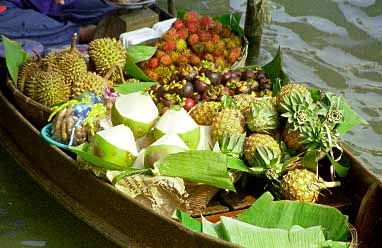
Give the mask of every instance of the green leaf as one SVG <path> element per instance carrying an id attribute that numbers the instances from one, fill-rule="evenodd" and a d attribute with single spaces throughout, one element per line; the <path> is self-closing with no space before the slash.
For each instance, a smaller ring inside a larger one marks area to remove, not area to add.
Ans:
<path id="1" fill-rule="evenodd" d="M 305 154 L 302 161 L 303 166 L 307 169 L 311 171 L 316 173 L 318 168 L 318 166 L 317 151 L 314 149 L 309 149 Z"/>
<path id="2" fill-rule="evenodd" d="M 113 170 L 128 170 L 128 168 L 119 165 L 111 162 L 106 161 L 95 155 L 87 151 L 88 149 L 89 144 L 88 143 L 84 143 L 78 146 L 69 146 L 70 151 L 74 152 L 76 154 L 82 158 L 84 160 L 92 164 L 93 165 L 106 169 Z"/>
<path id="3" fill-rule="evenodd" d="M 152 79 L 145 75 L 143 71 L 137 66 L 129 56 L 127 56 L 125 67 L 124 69 L 125 69 L 126 74 L 143 81 L 147 81 L 148 82 L 153 81 Z"/>
<path id="4" fill-rule="evenodd" d="M 280 91 L 282 87 L 282 83 L 280 78 L 276 78 L 272 85 L 272 96 L 275 97 Z"/>
<path id="5" fill-rule="evenodd" d="M 350 168 L 350 165 L 345 166 L 340 164 L 339 162 L 335 161 L 331 155 L 327 154 L 327 156 L 331 163 L 334 167 L 336 173 L 341 177 L 346 177 L 349 172 Z"/>
<path id="6" fill-rule="evenodd" d="M 202 230 L 202 224 L 197 221 L 187 214 L 179 210 L 177 210 L 176 215 L 180 220 L 183 226 L 184 226 L 191 229 L 192 230 L 197 232 L 201 232 Z"/>
<path id="7" fill-rule="evenodd" d="M 279 78 L 282 86 L 289 82 L 288 76 L 283 72 L 282 67 L 281 49 L 279 46 L 277 53 L 271 62 L 268 63 L 261 68 L 265 71 L 265 72 L 267 76 L 271 79 L 272 83 L 273 84 L 277 84 L 277 79 Z"/>
<path id="8" fill-rule="evenodd" d="M 180 19 L 183 19 L 184 15 L 188 12 L 186 10 L 182 9 L 177 9 L 176 12 L 176 17 Z"/>
<path id="9" fill-rule="evenodd" d="M 1 35 L 2 40 L 4 45 L 5 53 L 5 57 L 7 68 L 13 82 L 16 83 L 17 81 L 19 69 L 21 65 L 25 62 L 28 57 L 28 53 L 21 47 L 21 44 L 15 41 L 9 39 L 3 35 Z"/>
<path id="10" fill-rule="evenodd" d="M 252 206 L 238 217 L 239 220 L 259 227 L 276 228 L 280 228 L 288 230 L 294 225 L 298 225 L 304 228 L 307 228 L 315 226 L 320 226 L 323 228 L 326 239 L 338 241 L 347 241 L 349 236 L 349 227 L 348 217 L 344 215 L 337 209 L 333 207 L 317 204 L 305 202 L 289 201 L 285 200 L 279 201 L 273 201 L 273 197 L 270 192 L 265 192 Z"/>
<path id="11" fill-rule="evenodd" d="M 321 90 L 316 88 L 311 88 L 310 89 L 309 88 L 310 94 L 312 98 L 314 102 L 315 100 L 315 102 L 320 100 L 321 98 Z"/>
<path id="12" fill-rule="evenodd" d="M 336 129 L 339 133 L 341 135 L 342 135 L 350 130 L 354 127 L 360 124 L 366 125 L 369 123 L 361 117 L 360 117 L 358 113 L 353 110 L 343 97 L 341 97 L 341 104 L 340 109 L 342 109 L 343 113 L 343 122 L 338 125 Z"/>
<path id="13" fill-rule="evenodd" d="M 243 160 L 240 159 L 227 156 L 227 167 L 230 169 L 237 170 L 235 171 L 249 172 L 249 170 L 246 164 Z"/>
<path id="14" fill-rule="evenodd" d="M 127 51 L 127 53 L 131 59 L 132 63 L 136 63 L 150 59 L 155 53 L 158 47 L 139 45 L 133 45 L 135 46 L 130 46 L 126 49 Z"/>
<path id="15" fill-rule="evenodd" d="M 235 33 L 241 37 L 245 36 L 244 35 L 244 32 L 242 28 L 240 26 L 241 13 L 229 13 L 231 14 L 226 14 L 219 16 L 215 17 L 214 19 L 220 22 L 224 25 L 229 26 Z"/>
<path id="16" fill-rule="evenodd" d="M 232 180 L 229 175 L 227 170 L 228 164 L 227 156 L 223 154 L 210 151 L 199 151 L 189 151 L 171 154 L 158 160 L 154 165 L 154 175 L 157 171 L 161 175 L 178 177 L 189 180 L 194 182 L 207 184 L 223 189 L 227 189 L 235 192 L 235 189 Z"/>
<path id="17" fill-rule="evenodd" d="M 222 224 L 220 223 L 214 223 L 210 222 L 202 216 L 202 232 L 213 237 L 223 239 L 223 235 Z"/>
<path id="18" fill-rule="evenodd" d="M 145 90 L 158 83 L 156 82 L 136 82 L 132 83 L 126 83 L 120 84 L 113 86 L 113 89 L 117 92 L 123 94 L 127 94 L 136 92 L 140 92 Z"/>

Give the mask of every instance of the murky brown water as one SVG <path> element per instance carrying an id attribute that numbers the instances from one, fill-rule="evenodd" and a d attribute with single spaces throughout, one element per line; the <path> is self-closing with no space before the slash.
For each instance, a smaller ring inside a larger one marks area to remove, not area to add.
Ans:
<path id="1" fill-rule="evenodd" d="M 382 173 L 382 11 L 382 1 L 376 0 L 273 0 L 273 21 L 264 32 L 261 60 L 265 64 L 274 54 L 280 44 L 282 48 L 285 68 L 290 77 L 297 81 L 308 82 L 317 87 L 343 95 L 358 113 L 371 124 L 357 127 L 344 137 L 345 144 L 376 173 Z M 0 149 L 0 248 L 26 247 L 114 247 L 110 242 L 68 213 L 36 185 L 15 163 L 12 159 Z M 197 10 L 205 14 L 217 15 L 231 10 L 230 6 L 239 7 L 242 1 L 215 0 L 195 1 L 176 0 L 178 8 Z M 167 2 L 162 0 L 158 3 L 162 5 Z"/>

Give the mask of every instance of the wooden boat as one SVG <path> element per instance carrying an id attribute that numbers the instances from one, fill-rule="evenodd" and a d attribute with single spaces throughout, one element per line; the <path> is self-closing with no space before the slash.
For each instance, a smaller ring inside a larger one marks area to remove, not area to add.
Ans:
<path id="1" fill-rule="evenodd" d="M 86 171 L 80 170 L 72 157 L 58 148 L 47 143 L 40 137 L 40 133 L 19 111 L 14 104 L 7 89 L 3 89 L 0 93 L 0 136 L 1 144 L 32 177 L 40 185 L 72 213 L 111 240 L 122 247 L 140 246 L 159 247 L 236 247 L 234 244 L 191 231 L 172 219 L 166 218 L 124 195 L 109 184 Z M 382 242 L 382 212 L 382 181 L 349 152 L 345 150 L 345 154 L 351 161 L 352 167 L 341 191 L 347 193 L 338 195 L 332 201 L 323 203 L 337 207 L 350 217 L 351 223 L 355 226 L 358 233 L 359 247 L 372 247 Z M 234 215 L 241 211 L 232 211 L 225 215 Z M 212 220 L 217 219 L 218 215 L 208 217 Z"/>

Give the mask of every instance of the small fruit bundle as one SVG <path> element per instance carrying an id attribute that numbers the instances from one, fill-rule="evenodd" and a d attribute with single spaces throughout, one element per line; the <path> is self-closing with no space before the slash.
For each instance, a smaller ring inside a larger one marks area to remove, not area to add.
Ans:
<path id="1" fill-rule="evenodd" d="M 165 33 L 160 41 L 148 43 L 158 48 L 155 54 L 150 60 L 140 63 L 140 66 L 148 76 L 155 80 L 166 81 L 170 78 L 167 75 L 175 70 L 182 65 L 189 64 L 193 66 L 200 66 L 203 60 L 214 63 L 222 68 L 230 68 L 239 58 L 241 54 L 242 42 L 242 38 L 233 32 L 230 27 L 222 25 L 222 23 L 214 20 L 208 16 L 201 16 L 196 12 L 192 11 L 186 13 L 181 19 L 177 19 L 169 30 Z M 169 70 L 162 68 L 167 66 Z"/>
<path id="2" fill-rule="evenodd" d="M 174 72 L 169 80 L 160 84 L 155 85 L 150 89 L 150 93 L 156 103 L 165 107 L 169 107 L 173 105 L 183 105 L 187 111 L 200 101 L 219 101 L 223 95 L 234 96 L 243 93 L 250 94 L 256 97 L 267 96 L 271 96 L 272 90 L 272 84 L 270 79 L 266 77 L 264 71 L 259 68 L 255 69 L 237 70 L 219 70 L 211 63 L 204 63 L 202 67 L 200 68 L 187 64 L 179 68 L 179 70 Z"/>

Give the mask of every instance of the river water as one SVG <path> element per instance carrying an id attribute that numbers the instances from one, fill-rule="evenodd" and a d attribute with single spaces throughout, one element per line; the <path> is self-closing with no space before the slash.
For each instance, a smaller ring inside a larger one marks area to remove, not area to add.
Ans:
<path id="1" fill-rule="evenodd" d="M 261 53 L 260 65 L 269 61 L 281 45 L 285 70 L 290 77 L 299 82 L 307 82 L 312 85 L 344 96 L 356 111 L 370 123 L 366 126 L 358 126 L 343 137 L 345 145 L 374 172 L 378 174 L 382 174 L 382 10 L 382 0 L 273 0 L 272 5 L 272 23 L 265 28 Z M 115 247 L 110 242 L 71 215 L 29 178 L 29 177 L 0 146 L 0 248 L 27 247 L 77 247 Z M 218 15 L 234 9 L 238 11 L 246 5 L 241 1 L 215 0 L 194 1 L 176 0 L 177 8 L 196 10 L 204 14 Z M 158 4 L 165 6 L 166 1 L 160 0 Z"/>

